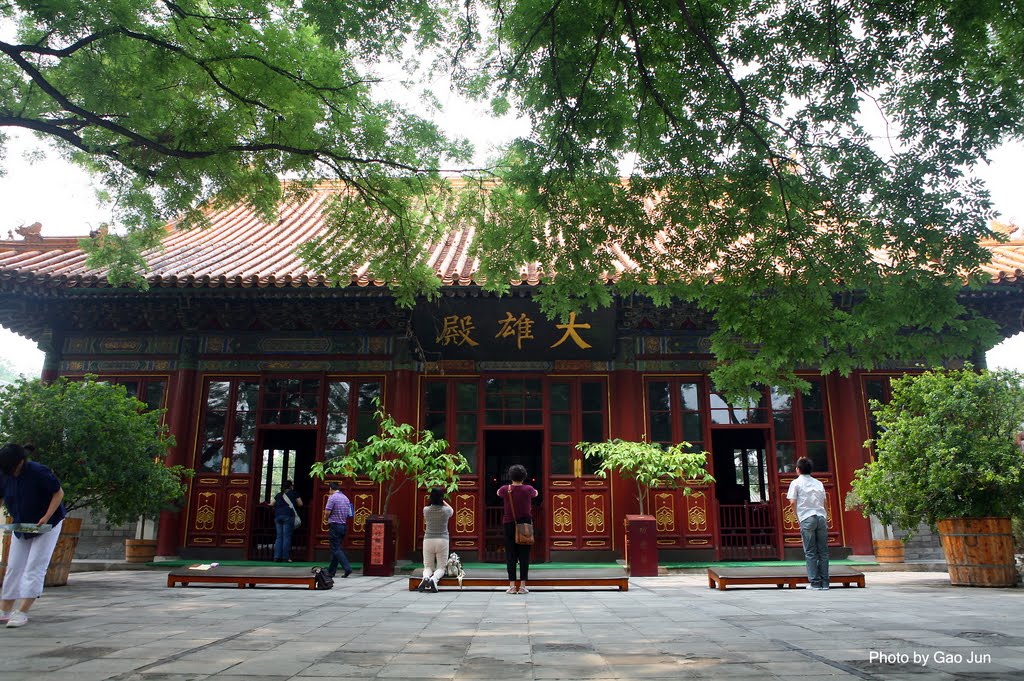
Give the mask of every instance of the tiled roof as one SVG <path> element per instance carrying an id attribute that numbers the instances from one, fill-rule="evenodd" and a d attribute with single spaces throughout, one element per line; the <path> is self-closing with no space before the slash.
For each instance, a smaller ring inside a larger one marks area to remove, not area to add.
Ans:
<path id="1" fill-rule="evenodd" d="M 332 285 L 325 276 L 308 268 L 295 253 L 295 247 L 325 230 L 322 209 L 334 190 L 322 187 L 303 201 L 282 206 L 277 223 L 270 224 L 259 219 L 251 209 L 241 206 L 211 213 L 209 229 L 184 231 L 169 226 L 162 251 L 154 250 L 145 254 L 149 267 L 147 277 L 152 287 L 324 287 Z M 38 286 L 99 288 L 109 286 L 105 271 L 86 268 L 84 255 L 75 238 L 27 236 L 24 240 L 0 240 L 0 279 Z M 474 284 L 479 262 L 469 255 L 475 229 L 471 226 L 452 228 L 443 242 L 431 246 L 428 261 L 445 285 L 467 285 Z M 992 262 L 984 268 L 994 283 L 1024 283 L 1024 240 L 1018 239 L 1004 244 L 986 244 L 993 252 Z M 534 263 L 522 266 L 516 285 L 536 285 L 544 274 L 541 265 Z M 358 286 L 384 286 L 386 282 L 369 280 L 366 264 L 351 273 L 351 284 Z M 612 247 L 618 272 L 636 267 L 620 249 Z"/>

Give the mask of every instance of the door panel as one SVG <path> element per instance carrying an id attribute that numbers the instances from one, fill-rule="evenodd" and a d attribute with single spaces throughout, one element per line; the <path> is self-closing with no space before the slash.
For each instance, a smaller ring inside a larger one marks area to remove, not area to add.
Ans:
<path id="1" fill-rule="evenodd" d="M 296 560 L 307 560 L 311 558 L 309 551 L 309 538 L 314 532 L 311 520 L 310 505 L 313 500 L 313 480 L 308 473 L 316 455 L 317 432 L 310 429 L 276 429 L 262 431 L 256 459 L 257 471 L 253 511 L 254 516 L 250 535 L 249 559 L 272 561 L 276 533 L 274 499 L 281 490 L 284 480 L 291 480 L 300 501 L 295 510 L 302 522 L 299 528 L 294 530 L 291 541 L 291 559 Z"/>
<path id="2" fill-rule="evenodd" d="M 216 477 L 200 475 L 195 479 L 188 519 L 188 547 L 216 547 L 241 548 L 246 545 L 251 521 L 250 508 L 251 494 L 250 490 L 251 480 L 249 476 Z"/>
<path id="3" fill-rule="evenodd" d="M 776 559 L 780 557 L 777 499 L 777 486 L 772 483 L 774 464 L 766 446 L 767 432 L 760 429 L 745 429 L 714 430 L 712 439 L 716 481 L 715 486 L 718 508 L 720 558 L 724 560 L 745 560 Z"/>
<path id="4" fill-rule="evenodd" d="M 482 491 L 485 523 L 483 529 L 483 560 L 491 562 L 504 562 L 504 533 L 502 521 L 504 500 L 496 495 L 499 488 L 509 483 L 508 468 L 515 464 L 521 464 L 527 468 L 527 483 L 537 489 L 539 496 L 534 499 L 532 512 L 535 529 L 535 543 L 531 558 L 532 563 L 544 561 L 543 543 L 545 518 L 546 490 L 543 482 L 542 457 L 544 434 L 540 429 L 485 430 L 484 441 L 484 451 L 486 487 Z"/>
<path id="5" fill-rule="evenodd" d="M 601 378 L 566 379 L 552 379 L 549 389 L 549 408 L 548 419 L 550 442 L 548 449 L 549 496 L 547 524 L 550 529 L 549 547 L 553 550 L 610 550 L 612 546 L 612 531 L 610 486 L 608 480 L 597 476 L 598 460 L 585 458 L 576 446 L 579 442 L 601 442 L 607 439 L 608 425 L 607 402 L 607 382 Z"/>

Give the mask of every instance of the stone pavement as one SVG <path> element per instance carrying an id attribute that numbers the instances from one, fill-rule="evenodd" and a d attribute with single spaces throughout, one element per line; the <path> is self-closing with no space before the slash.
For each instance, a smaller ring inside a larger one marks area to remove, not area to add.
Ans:
<path id="1" fill-rule="evenodd" d="M 679 575 L 632 579 L 630 591 L 540 592 L 514 597 L 499 591 L 450 591 L 427 595 L 407 591 L 407 579 L 352 576 L 327 593 L 290 588 L 166 587 L 164 571 L 75 573 L 66 587 L 49 589 L 32 611 L 28 627 L 0 630 L 0 680 L 85 681 L 108 679 L 131 681 L 354 679 L 480 679 L 484 680 L 611 679 L 1016 679 L 1024 679 L 1024 590 L 951 588 L 944 574 L 913 572 L 869 573 L 867 589 L 836 588 L 826 592 L 738 588 L 723 592 L 708 589 L 703 575 Z"/>

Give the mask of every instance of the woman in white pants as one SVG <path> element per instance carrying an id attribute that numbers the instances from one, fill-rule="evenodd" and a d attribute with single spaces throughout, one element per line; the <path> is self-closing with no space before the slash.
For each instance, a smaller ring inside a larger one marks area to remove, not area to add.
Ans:
<path id="1" fill-rule="evenodd" d="M 444 500 L 444 491 L 437 486 L 430 490 L 429 505 L 423 508 L 425 530 L 423 544 L 423 578 L 417 590 L 437 593 L 437 584 L 444 576 L 449 554 L 449 538 L 448 525 L 454 509 Z"/>
<path id="2" fill-rule="evenodd" d="M 28 612 L 34 602 L 42 593 L 47 566 L 59 536 L 65 512 L 62 502 L 64 494 L 59 481 L 50 469 L 27 459 L 26 449 L 16 444 L 8 444 L 0 448 L 0 473 L 3 477 L 0 500 L 16 523 L 51 527 L 50 531 L 41 534 L 17 532 L 12 537 L 0 601 L 0 623 L 10 628 L 21 627 L 28 623 Z"/>

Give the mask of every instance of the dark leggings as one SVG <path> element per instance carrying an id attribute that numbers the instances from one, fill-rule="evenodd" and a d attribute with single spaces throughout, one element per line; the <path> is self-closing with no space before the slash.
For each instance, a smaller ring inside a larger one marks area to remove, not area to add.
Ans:
<path id="1" fill-rule="evenodd" d="M 518 562 L 520 569 L 520 577 L 521 581 L 527 581 L 528 577 L 531 545 L 520 545 L 515 542 L 515 522 L 504 523 L 504 532 L 506 556 L 506 564 L 509 581 L 516 581 L 516 565 Z"/>

